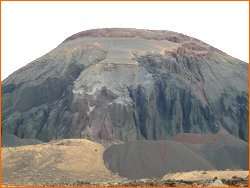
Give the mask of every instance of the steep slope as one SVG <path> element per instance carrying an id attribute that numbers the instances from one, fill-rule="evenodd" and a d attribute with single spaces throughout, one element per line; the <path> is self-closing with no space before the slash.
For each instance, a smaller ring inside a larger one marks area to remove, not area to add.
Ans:
<path id="1" fill-rule="evenodd" d="M 44 141 L 60 138 L 81 138 L 102 139 L 110 141 L 151 140 L 162 140 L 170 138 L 178 133 L 216 133 L 223 127 L 231 134 L 244 140 L 248 140 L 248 65 L 196 39 L 180 34 L 168 31 L 139 30 L 135 29 L 99 29 L 81 32 L 70 37 L 52 51 L 15 72 L 3 81 L 2 101 L 3 106 L 2 123 L 3 134 L 13 134 L 21 138 L 34 138 Z"/>
<path id="2" fill-rule="evenodd" d="M 171 140 L 151 141 L 133 141 L 120 144 L 114 144 L 105 150 L 104 155 L 104 160 L 107 167 L 115 173 L 117 173 L 121 176 L 131 179 L 150 178 L 162 178 L 167 173 L 182 172 L 186 172 L 198 170 L 202 171 L 211 170 L 241 169 L 248 170 L 248 143 L 227 134 L 199 134 L 201 135 L 186 133 L 185 135 L 181 134 Z M 192 141 L 192 144 L 188 141 Z"/>

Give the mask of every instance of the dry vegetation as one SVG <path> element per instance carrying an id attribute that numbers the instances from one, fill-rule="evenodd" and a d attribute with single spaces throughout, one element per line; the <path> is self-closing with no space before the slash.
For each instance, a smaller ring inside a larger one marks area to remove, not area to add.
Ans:
<path id="1" fill-rule="evenodd" d="M 8 147 L 2 148 L 2 167 L 3 185 L 62 185 L 85 186 L 92 185 L 113 186 L 117 186 L 121 185 L 126 186 L 191 186 L 225 186 L 229 185 L 238 186 L 248 186 L 248 171 L 237 170 L 215 171 L 196 171 L 167 174 L 162 178 L 154 179 L 156 178 L 131 180 L 121 177 L 109 171 L 106 167 L 103 160 L 103 154 L 105 147 L 101 144 L 84 139 L 70 139 L 68 140 L 52 141 L 52 142 L 35 145 L 28 145 L 16 147 Z"/>
<path id="2" fill-rule="evenodd" d="M 10 147 L 2 148 L 2 154 L 3 184 L 8 185 L 70 185 L 77 181 L 88 182 L 96 182 L 109 181 L 115 179 L 120 180 L 121 178 L 111 173 L 105 166 L 103 162 L 102 157 L 105 148 L 100 144 L 83 139 L 77 139 L 73 140 L 56 141 L 37 145 L 33 145 L 16 147 Z"/>

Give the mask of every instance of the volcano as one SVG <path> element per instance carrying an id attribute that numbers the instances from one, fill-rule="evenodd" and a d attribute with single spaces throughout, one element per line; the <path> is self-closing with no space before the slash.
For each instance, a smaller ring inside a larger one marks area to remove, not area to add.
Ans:
<path id="1" fill-rule="evenodd" d="M 190 172 L 200 170 L 201 177 L 205 176 L 207 170 L 248 169 L 248 64 L 229 55 L 197 39 L 176 32 L 156 30 L 110 28 L 88 30 L 72 35 L 50 52 L 23 67 L 12 74 L 2 82 L 2 133 L 3 183 L 7 185 L 90 185 L 90 182 L 99 180 L 92 185 L 119 185 L 118 181 L 125 181 L 122 185 L 126 185 L 127 178 L 135 183 L 134 179 L 151 178 L 175 177 L 167 174 L 174 172 Z M 220 174 L 228 174 L 229 171 L 221 171 Z M 113 184 L 106 184 L 113 179 Z"/>
<path id="2" fill-rule="evenodd" d="M 230 56 L 223 52 L 197 39 L 181 34 L 169 31 L 113 28 L 115 29 L 97 29 L 84 31 L 71 36 L 50 52 L 28 64 L 12 74 L 2 82 L 2 134 L 14 135 L 20 138 L 48 141 L 55 139 L 72 138 L 79 138 L 100 139 L 110 141 L 159 140 L 168 139 L 179 133 L 216 133 L 223 128 L 229 133 L 243 140 L 248 141 L 248 64 Z"/>

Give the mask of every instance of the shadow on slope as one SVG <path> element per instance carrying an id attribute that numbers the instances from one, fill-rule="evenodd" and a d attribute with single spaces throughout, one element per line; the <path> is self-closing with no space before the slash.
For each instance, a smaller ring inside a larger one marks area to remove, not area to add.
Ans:
<path id="1" fill-rule="evenodd" d="M 11 134 L 3 134 L 2 137 L 2 147 L 16 147 L 26 145 L 34 145 L 43 143 L 43 142 L 37 139 L 29 139 L 27 138 L 23 139 Z"/>

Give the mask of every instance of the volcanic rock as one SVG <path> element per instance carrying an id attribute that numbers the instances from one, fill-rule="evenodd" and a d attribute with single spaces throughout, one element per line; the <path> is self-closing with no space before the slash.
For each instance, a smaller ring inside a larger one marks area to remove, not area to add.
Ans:
<path id="1" fill-rule="evenodd" d="M 179 133 L 216 133 L 222 128 L 234 136 L 246 141 L 248 140 L 248 64 L 232 57 L 217 49 L 197 39 L 178 33 L 166 31 L 131 29 L 95 29 L 81 32 L 70 37 L 50 52 L 28 64 L 12 74 L 2 82 L 2 134 L 12 134 L 20 138 L 37 139 L 43 141 L 66 138 L 80 138 L 101 139 L 109 141 L 159 140 L 166 140 Z"/>
<path id="2" fill-rule="evenodd" d="M 152 178 L 162 178 L 166 173 L 181 172 L 186 172 L 200 170 L 216 170 L 239 169 L 248 170 L 248 143 L 227 133 L 227 134 L 222 133 L 216 134 L 197 134 L 184 133 L 178 134 L 171 140 L 149 141 L 132 141 L 119 144 L 113 144 L 105 150 L 103 157 L 105 164 L 112 172 L 117 173 L 121 176 L 131 179 Z M 194 142 L 189 142 L 189 140 L 196 141 Z"/>

